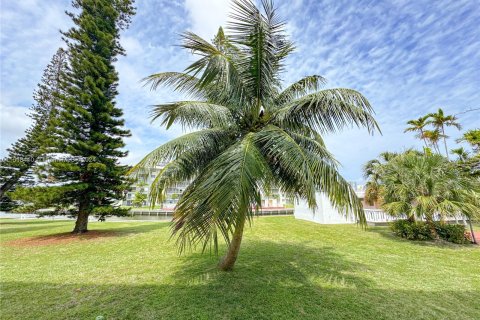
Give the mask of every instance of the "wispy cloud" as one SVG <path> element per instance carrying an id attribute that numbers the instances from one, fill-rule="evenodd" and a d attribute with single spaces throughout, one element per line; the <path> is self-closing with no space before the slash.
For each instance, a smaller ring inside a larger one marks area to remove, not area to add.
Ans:
<path id="1" fill-rule="evenodd" d="M 358 90 L 367 97 L 375 109 L 383 134 L 371 137 L 363 130 L 354 129 L 326 137 L 327 144 L 343 165 L 342 172 L 349 180 L 361 179 L 361 166 L 368 160 L 385 150 L 396 151 L 421 144 L 411 136 L 403 133 L 404 122 L 442 107 L 447 113 L 457 113 L 471 107 L 478 107 L 480 82 L 480 39 L 477 34 L 480 15 L 476 1 L 449 1 L 409 0 L 388 1 L 310 0 L 277 1 L 280 14 L 287 19 L 287 30 L 296 42 L 297 50 L 289 59 L 287 71 L 284 76 L 286 84 L 310 74 L 321 74 L 329 80 L 328 87 L 346 87 Z M 151 92 L 139 80 L 153 72 L 183 70 L 191 59 L 190 55 L 176 46 L 181 32 L 191 30 L 208 39 L 212 38 L 220 25 L 225 23 L 230 5 L 228 0 L 175 0 L 137 0 L 138 11 L 130 28 L 121 36 L 128 55 L 119 59 L 117 66 L 120 76 L 118 105 L 124 109 L 127 128 L 132 130 L 132 137 L 126 140 L 130 155 L 123 161 L 134 163 L 154 148 L 183 132 L 178 126 L 167 131 L 149 121 L 149 106 L 156 103 L 173 101 L 181 97 L 167 89 Z M 63 12 L 70 7 L 69 0 L 49 1 L 26 0 L 1 3 L 1 100 L 2 134 L 1 153 L 28 125 L 29 119 L 23 115 L 32 102 L 31 94 L 51 56 L 62 43 L 57 29 L 65 30 L 71 23 Z M 460 115 L 460 120 L 466 129 L 480 125 L 480 112 Z M 447 133 L 453 138 L 460 134 L 453 129 Z M 19 125 L 10 125 L 14 116 Z"/>

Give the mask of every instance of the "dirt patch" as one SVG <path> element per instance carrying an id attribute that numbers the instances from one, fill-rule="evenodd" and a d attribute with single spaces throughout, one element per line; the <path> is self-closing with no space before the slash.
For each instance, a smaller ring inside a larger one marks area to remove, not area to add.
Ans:
<path id="1" fill-rule="evenodd" d="M 55 245 L 71 243 L 87 241 L 96 241 L 108 238 L 117 237 L 121 235 L 121 233 L 115 231 L 107 230 L 96 230 L 92 231 L 88 231 L 87 233 L 80 234 L 64 233 L 49 235 L 24 238 L 9 241 L 4 244 L 9 246 L 20 247 L 30 247 L 51 245 Z"/>

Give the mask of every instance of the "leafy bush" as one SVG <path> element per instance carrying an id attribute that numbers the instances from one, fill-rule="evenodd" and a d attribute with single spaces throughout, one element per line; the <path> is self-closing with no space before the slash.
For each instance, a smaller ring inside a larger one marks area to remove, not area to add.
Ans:
<path id="1" fill-rule="evenodd" d="M 470 240 L 466 237 L 466 233 L 465 226 L 460 224 L 454 224 L 436 223 L 435 228 L 437 233 L 439 237 L 447 241 L 459 244 L 467 243 Z"/>
<path id="2" fill-rule="evenodd" d="M 432 229 L 428 224 L 422 221 L 397 220 L 397 221 L 392 222 L 390 226 L 393 232 L 398 236 L 411 240 L 432 240 L 438 237 L 447 241 L 459 244 L 468 243 L 469 241 L 465 231 L 465 226 L 458 224 L 448 224 L 440 222 L 435 222 L 434 226 L 435 232 Z"/>
<path id="3" fill-rule="evenodd" d="M 396 235 L 403 237 L 410 240 L 432 240 L 436 237 L 432 232 L 431 228 L 424 222 L 414 222 L 407 220 L 398 220 L 391 223 L 391 228 Z"/>

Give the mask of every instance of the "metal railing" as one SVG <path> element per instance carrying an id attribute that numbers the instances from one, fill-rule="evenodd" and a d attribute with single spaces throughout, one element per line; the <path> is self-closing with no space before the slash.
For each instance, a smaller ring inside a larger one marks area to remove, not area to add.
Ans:
<path id="1" fill-rule="evenodd" d="M 367 222 L 376 223 L 383 223 L 395 221 L 401 219 L 407 219 L 407 216 L 404 214 L 397 216 L 392 216 L 386 213 L 380 209 L 364 209 L 365 214 Z M 465 221 L 465 217 L 459 214 L 455 216 L 445 217 L 444 221 Z M 437 221 L 441 220 L 441 214 L 434 214 L 433 220 Z M 424 218 L 419 220 L 425 220 Z"/>

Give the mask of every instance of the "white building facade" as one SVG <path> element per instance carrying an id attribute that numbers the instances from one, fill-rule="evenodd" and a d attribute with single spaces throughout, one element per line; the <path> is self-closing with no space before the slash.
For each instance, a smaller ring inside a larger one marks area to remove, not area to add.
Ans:
<path id="1" fill-rule="evenodd" d="M 134 201 L 136 193 L 141 193 L 148 196 L 151 184 L 164 167 L 164 165 L 160 165 L 147 170 L 143 173 L 139 174 L 138 182 L 134 183 L 133 185 L 127 193 L 122 203 L 123 206 L 134 206 Z M 262 208 L 285 208 L 290 205 L 291 208 L 293 205 L 293 201 L 289 198 L 277 188 L 273 188 L 268 195 L 262 195 Z M 160 209 L 173 210 L 175 207 L 181 195 L 190 182 L 181 182 L 172 187 L 165 190 L 165 201 L 161 204 L 156 203 L 156 208 Z M 151 206 L 148 198 L 139 206 L 146 207 Z"/>
<path id="2" fill-rule="evenodd" d="M 316 200 L 318 208 L 314 211 L 308 207 L 308 203 L 304 200 L 295 201 L 294 212 L 295 218 L 314 222 L 322 224 L 352 224 L 357 222 L 353 215 L 348 216 L 344 213 L 333 207 L 327 195 L 322 192 L 316 192 Z M 359 185 L 352 183 L 352 186 L 365 208 L 374 208 L 373 206 L 369 206 L 364 202 L 365 188 L 363 185 Z"/>

